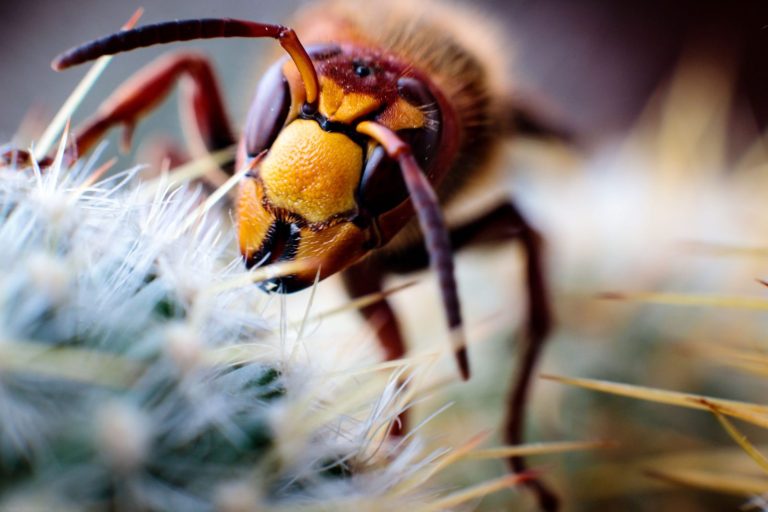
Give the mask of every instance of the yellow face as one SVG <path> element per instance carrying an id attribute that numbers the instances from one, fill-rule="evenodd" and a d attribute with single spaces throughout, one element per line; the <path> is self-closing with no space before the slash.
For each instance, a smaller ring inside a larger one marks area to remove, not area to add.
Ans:
<path id="1" fill-rule="evenodd" d="M 238 207 L 240 248 L 247 261 L 254 263 L 310 258 L 319 266 L 322 277 L 335 273 L 356 261 L 366 252 L 363 248 L 368 237 L 366 232 L 351 222 L 358 215 L 355 194 L 362 174 L 363 152 L 361 147 L 343 134 L 323 131 L 319 124 L 312 120 L 297 119 L 285 127 L 280 133 L 253 178 L 246 180 L 241 187 Z M 309 268 L 304 275 L 297 275 L 290 280 L 298 290 L 314 282 L 315 271 Z"/>
<path id="2" fill-rule="evenodd" d="M 377 235 L 373 227 L 375 219 L 363 220 L 358 203 L 364 166 L 372 146 L 350 138 L 356 120 L 379 111 L 378 120 L 396 130 L 424 126 L 422 111 L 401 99 L 382 108 L 382 100 L 374 95 L 345 89 L 329 78 L 320 76 L 321 91 L 318 107 L 319 116 L 328 122 L 350 128 L 331 131 L 324 129 L 317 119 L 295 118 L 282 127 L 256 169 L 241 183 L 237 208 L 240 249 L 249 266 L 304 259 L 312 262 L 306 269 L 280 281 L 284 293 L 298 290 L 313 284 L 319 267 L 321 279 L 338 272 L 353 264 L 377 244 Z"/>

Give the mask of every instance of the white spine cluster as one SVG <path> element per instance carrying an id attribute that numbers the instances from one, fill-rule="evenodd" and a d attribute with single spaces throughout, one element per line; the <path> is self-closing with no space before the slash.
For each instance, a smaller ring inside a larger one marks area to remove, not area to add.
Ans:
<path id="1" fill-rule="evenodd" d="M 203 197 L 194 187 L 156 187 L 155 194 L 130 171 L 93 184 L 89 180 L 95 159 L 66 170 L 59 162 L 46 169 L 0 169 L 0 509 L 241 510 L 381 510 L 410 503 L 412 508 L 429 501 L 418 472 L 426 470 L 436 454 L 425 454 L 420 442 L 410 440 L 397 448 L 382 434 L 400 409 L 397 386 L 370 388 L 349 377 L 324 375 L 307 357 L 297 357 L 260 313 L 267 298 L 256 286 L 226 284 L 248 281 L 226 216 L 214 212 L 183 230 Z M 333 394 L 342 406 L 328 401 Z"/>

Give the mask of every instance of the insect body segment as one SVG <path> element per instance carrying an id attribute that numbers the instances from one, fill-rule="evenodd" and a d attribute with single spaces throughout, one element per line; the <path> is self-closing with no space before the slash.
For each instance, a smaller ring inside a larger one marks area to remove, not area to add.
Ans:
<path id="1" fill-rule="evenodd" d="M 441 123 L 436 101 L 424 79 L 405 75 L 408 66 L 390 55 L 361 51 L 355 47 L 326 45 L 309 49 L 321 85 L 317 111 L 295 103 L 304 101 L 295 68 L 287 62 L 275 64 L 266 74 L 256 93 L 245 134 L 246 156 L 252 158 L 265 149 L 268 155 L 250 178 L 258 183 L 241 186 L 238 211 L 241 249 L 249 265 L 296 258 L 313 258 L 319 261 L 321 279 L 353 264 L 371 250 L 388 242 L 379 225 L 382 216 L 389 223 L 388 232 L 396 232 L 410 219 L 410 215 L 386 219 L 386 215 L 405 203 L 410 195 L 398 163 L 372 135 L 358 129 L 365 123 L 379 124 L 405 141 L 412 141 L 412 153 L 430 178 L 420 185 L 431 188 L 430 181 L 439 184 L 442 172 L 431 165 L 440 147 Z M 315 273 L 308 270 L 280 280 L 284 291 L 295 291 L 314 283 Z M 451 248 L 445 247 L 449 258 Z"/>
<path id="2" fill-rule="evenodd" d="M 341 216 L 354 216 L 356 210 L 355 191 L 360 180 L 363 159 L 362 148 L 343 133 L 324 131 L 315 121 L 299 119 L 284 128 L 271 148 L 266 159 L 262 164 L 258 175 L 263 181 L 272 205 L 296 215 L 309 223 L 331 223 Z"/>

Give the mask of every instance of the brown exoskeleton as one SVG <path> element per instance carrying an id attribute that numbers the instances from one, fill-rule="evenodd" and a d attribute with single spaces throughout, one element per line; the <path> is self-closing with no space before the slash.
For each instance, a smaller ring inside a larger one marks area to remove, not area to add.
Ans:
<path id="1" fill-rule="evenodd" d="M 322 278 L 341 272 L 350 295 L 356 297 L 381 291 L 386 274 L 416 271 L 431 264 L 437 273 L 461 375 L 470 376 L 454 274 L 452 252 L 474 244 L 516 239 L 522 243 L 527 259 L 527 338 L 509 400 L 506 440 L 513 444 L 521 442 L 524 409 L 535 365 L 551 324 L 543 267 L 541 238 L 510 201 L 493 205 L 472 221 L 447 226 L 441 213 L 461 203 L 474 184 L 490 170 L 501 141 L 520 131 L 538 135 L 559 135 L 523 112 L 494 61 L 504 54 L 477 19 L 457 8 L 427 1 L 416 5 L 399 1 L 376 5 L 345 0 L 330 0 L 308 7 L 297 19 L 296 29 L 232 19 L 206 19 L 166 22 L 117 33 L 71 50 L 54 60 L 54 68 L 61 69 L 106 55 L 168 42 L 221 37 L 268 37 L 277 39 L 289 55 L 275 62 L 259 83 L 239 144 L 231 128 L 210 63 L 197 53 L 177 52 L 161 58 L 138 73 L 104 103 L 98 113 L 74 133 L 77 152 L 84 153 L 115 124 L 128 128 L 161 101 L 180 78 L 187 78 L 186 96 L 198 133 L 210 152 L 238 144 L 236 168 L 253 168 L 240 185 L 237 209 L 239 242 L 246 266 L 311 257 L 319 266 L 273 282 L 276 291 L 293 292 L 312 285 L 318 272 Z M 389 360 L 403 356 L 406 347 L 390 305 L 384 300 L 362 308 L 365 318 L 380 325 L 378 336 Z M 557 498 L 537 479 L 528 480 L 543 509 L 556 510 Z M 526 469 L 522 457 L 509 459 L 515 472 Z"/>

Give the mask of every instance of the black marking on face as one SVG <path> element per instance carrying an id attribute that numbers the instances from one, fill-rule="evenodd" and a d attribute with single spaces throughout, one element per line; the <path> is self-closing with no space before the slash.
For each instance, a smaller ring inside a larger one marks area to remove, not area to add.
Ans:
<path id="1" fill-rule="evenodd" d="M 289 223 L 279 220 L 275 220 L 270 226 L 259 249 L 246 260 L 246 266 L 249 270 L 257 264 L 261 266 L 286 261 L 291 261 L 296 257 L 301 239 L 301 229 L 294 223 Z"/>

